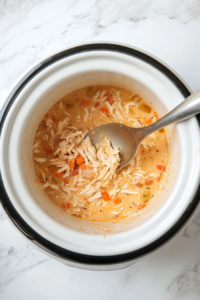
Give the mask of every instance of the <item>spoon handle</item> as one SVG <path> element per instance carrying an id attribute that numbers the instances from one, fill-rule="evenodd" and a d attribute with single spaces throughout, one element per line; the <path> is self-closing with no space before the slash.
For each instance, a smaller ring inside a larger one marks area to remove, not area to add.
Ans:
<path id="1" fill-rule="evenodd" d="M 145 137 L 146 136 L 156 131 L 173 123 L 176 123 L 182 121 L 191 117 L 199 113 L 200 113 L 200 90 L 199 90 L 194 93 L 188 97 L 180 104 L 176 107 L 170 112 L 156 122 L 151 125 L 147 127 L 145 127 L 146 131 Z"/>

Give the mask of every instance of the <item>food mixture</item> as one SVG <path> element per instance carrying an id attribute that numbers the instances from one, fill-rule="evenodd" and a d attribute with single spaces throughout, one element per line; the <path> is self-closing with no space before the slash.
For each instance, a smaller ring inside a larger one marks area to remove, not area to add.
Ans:
<path id="1" fill-rule="evenodd" d="M 90 86 L 68 94 L 58 101 L 47 113 L 43 118 L 37 130 L 33 146 L 33 157 L 37 178 L 34 183 L 40 184 L 50 199 L 62 209 L 68 213 L 81 218 L 93 221 L 108 221 L 119 220 L 136 213 L 147 206 L 158 190 L 167 167 L 168 157 L 168 143 L 164 128 L 152 134 L 143 141 L 136 156 L 129 165 L 117 171 L 120 161 L 120 149 L 112 147 L 110 141 L 106 138 L 95 148 L 88 137 L 84 139 L 86 133 L 98 125 L 110 122 L 118 122 L 135 127 L 141 127 L 149 125 L 158 120 L 158 114 L 138 95 L 123 89 L 104 86 Z"/>

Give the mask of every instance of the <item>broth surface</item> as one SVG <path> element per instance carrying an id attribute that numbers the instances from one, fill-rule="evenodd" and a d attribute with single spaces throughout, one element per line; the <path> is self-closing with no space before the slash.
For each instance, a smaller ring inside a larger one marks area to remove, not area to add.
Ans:
<path id="1" fill-rule="evenodd" d="M 136 156 L 129 165 L 120 170 L 116 170 L 120 161 L 119 148 L 113 148 L 108 139 L 104 140 L 98 147 L 94 148 L 89 138 L 83 140 L 85 133 L 99 125 L 110 122 L 119 122 L 132 127 L 140 127 L 147 126 L 158 120 L 158 114 L 138 95 L 123 89 L 106 86 L 89 86 L 66 95 L 51 108 L 43 118 L 37 130 L 33 146 L 33 157 L 37 178 L 34 183 L 40 184 L 50 199 L 63 210 L 78 217 L 93 221 L 108 221 L 119 220 L 131 215 L 146 207 L 160 187 L 168 161 L 168 143 L 164 128 L 152 134 L 143 141 Z"/>

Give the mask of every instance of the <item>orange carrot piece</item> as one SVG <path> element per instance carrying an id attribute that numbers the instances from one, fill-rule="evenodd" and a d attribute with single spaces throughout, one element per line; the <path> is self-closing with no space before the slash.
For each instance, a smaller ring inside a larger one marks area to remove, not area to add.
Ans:
<path id="1" fill-rule="evenodd" d="M 39 183 L 38 179 L 36 179 L 34 180 L 36 185 Z"/>
<path id="2" fill-rule="evenodd" d="M 53 151 L 53 149 L 49 148 L 44 148 L 45 152 L 48 152 L 46 153 L 51 154 Z"/>
<path id="3" fill-rule="evenodd" d="M 142 156 L 145 152 L 144 148 L 141 152 Z"/>
<path id="4" fill-rule="evenodd" d="M 81 164 L 80 167 L 82 170 L 86 169 L 86 165 L 85 164 Z"/>
<path id="5" fill-rule="evenodd" d="M 109 201 L 110 200 L 110 196 L 109 196 L 108 192 L 104 191 L 103 193 L 102 191 L 102 196 L 105 201 Z"/>
<path id="6" fill-rule="evenodd" d="M 110 94 L 109 95 L 108 93 L 107 100 L 111 106 L 113 105 L 115 101 L 112 99 L 112 95 Z"/>
<path id="7" fill-rule="evenodd" d="M 69 162 L 69 166 L 71 170 L 73 170 L 75 165 L 75 158 L 72 158 Z"/>
<path id="8" fill-rule="evenodd" d="M 113 200 L 113 201 L 115 204 L 119 204 L 120 200 L 120 198 L 118 197 L 114 199 Z"/>
<path id="9" fill-rule="evenodd" d="M 69 208 L 70 207 L 70 203 L 62 203 L 62 207 L 65 208 Z"/>
<path id="10" fill-rule="evenodd" d="M 102 113 L 109 114 L 109 110 L 107 108 L 103 107 L 104 108 L 100 108 L 100 110 Z"/>
<path id="11" fill-rule="evenodd" d="M 166 168 L 166 166 L 164 165 L 158 165 L 156 166 L 159 171 L 165 172 Z"/>
<path id="12" fill-rule="evenodd" d="M 85 160 L 83 157 L 80 156 L 76 158 L 76 163 L 79 165 L 83 164 Z"/>
<path id="13" fill-rule="evenodd" d="M 163 128 L 158 130 L 160 133 L 165 133 L 165 129 Z"/>
<path id="14" fill-rule="evenodd" d="M 145 183 L 145 185 L 152 185 L 153 184 L 153 180 L 146 180 Z"/>
<path id="15" fill-rule="evenodd" d="M 164 173 L 160 172 L 160 174 L 157 178 L 157 181 L 160 181 L 162 177 L 162 174 Z"/>
<path id="16" fill-rule="evenodd" d="M 54 171 L 54 175 L 59 178 L 64 175 L 64 172 L 59 172 L 58 173 L 59 169 L 57 169 Z"/>
<path id="17" fill-rule="evenodd" d="M 113 105 L 115 101 L 113 99 L 109 99 L 107 100 L 111 106 Z"/>
<path id="18" fill-rule="evenodd" d="M 80 166 L 81 169 L 84 170 L 86 169 L 86 167 L 90 169 L 93 169 L 93 167 L 89 165 L 85 165 L 83 162 Z"/>
<path id="19" fill-rule="evenodd" d="M 144 203 L 140 204 L 139 204 L 137 208 L 138 208 L 138 210 L 144 209 L 143 208 L 147 205 Z"/>
<path id="20" fill-rule="evenodd" d="M 150 125 L 152 124 L 152 119 L 151 118 L 149 119 L 144 121 L 145 124 Z"/>
<path id="21" fill-rule="evenodd" d="M 69 183 L 69 179 L 68 181 L 65 177 L 63 181 L 67 184 Z"/>
<path id="22" fill-rule="evenodd" d="M 143 184 L 139 182 L 135 184 L 136 186 L 141 188 L 142 186 L 143 188 Z"/>

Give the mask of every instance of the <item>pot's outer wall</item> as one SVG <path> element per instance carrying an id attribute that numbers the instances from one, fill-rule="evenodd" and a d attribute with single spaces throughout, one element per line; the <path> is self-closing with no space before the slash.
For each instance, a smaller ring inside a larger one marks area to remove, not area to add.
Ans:
<path id="1" fill-rule="evenodd" d="M 96 269 L 100 269 L 102 265 L 109 267 L 109 265 L 122 264 L 136 260 L 160 247 L 175 235 L 182 227 L 193 213 L 199 201 L 200 195 L 200 187 L 199 187 L 193 200 L 185 212 L 172 228 L 161 237 L 154 242 L 145 247 L 135 251 L 119 255 L 107 256 L 95 256 L 79 254 L 59 247 L 45 239 L 32 229 L 20 216 L 13 206 L 7 194 L 2 181 L 1 170 L 0 171 L 0 201 L 6 214 L 15 227 L 31 242 L 38 247 L 44 252 L 64 263 L 80 267 L 77 264 L 85 265 L 85 268 L 91 268 L 96 265 Z M 82 52 L 95 51 L 113 51 L 122 53 L 136 57 L 146 62 L 156 68 L 172 81 L 173 83 L 180 91 L 185 98 L 191 94 L 188 88 L 181 80 L 181 79 L 162 63 L 149 55 L 139 50 L 126 46 L 116 44 L 102 43 L 95 43 L 82 45 L 62 51 L 48 58 L 29 71 L 20 81 L 13 90 L 7 99 L 0 113 L 0 137 L 1 135 L 3 126 L 10 109 L 18 95 L 26 85 L 35 76 L 48 66 L 62 59 Z M 197 117 L 198 122 L 200 125 L 200 113 Z"/>

